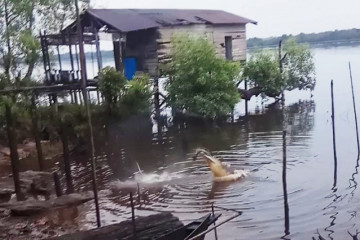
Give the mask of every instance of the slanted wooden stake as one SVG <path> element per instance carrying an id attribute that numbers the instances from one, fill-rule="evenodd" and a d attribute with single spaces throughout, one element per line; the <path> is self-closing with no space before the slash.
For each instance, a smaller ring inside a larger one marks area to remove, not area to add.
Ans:
<path id="1" fill-rule="evenodd" d="M 9 145 L 10 149 L 11 164 L 14 183 L 16 196 L 18 201 L 22 201 L 26 199 L 21 191 L 19 175 L 19 157 L 17 149 L 17 140 L 16 131 L 14 130 L 12 113 L 11 111 L 11 107 L 9 103 L 5 103 L 5 113 L 7 125 L 7 129 Z"/>
<path id="2" fill-rule="evenodd" d="M 334 181 L 333 188 L 334 190 L 337 184 L 337 161 L 336 144 L 335 126 L 335 113 L 334 102 L 333 85 L 333 80 L 331 80 L 331 95 L 332 113 L 331 117 L 332 121 L 332 125 L 333 139 L 333 145 L 334 163 Z"/>
<path id="3" fill-rule="evenodd" d="M 351 84 L 352 96 L 354 112 L 355 123 L 356 131 L 357 145 L 358 151 L 358 155 L 360 155 L 360 149 L 359 136 L 358 125 L 357 118 L 357 114 L 355 100 L 354 91 L 353 82 L 351 66 L 351 64 L 349 61 L 349 66 L 350 78 Z"/>
<path id="4" fill-rule="evenodd" d="M 31 112 L 32 122 L 33 132 L 35 140 L 37 152 L 37 154 L 39 165 L 39 170 L 42 171 L 44 170 L 44 160 L 41 143 L 41 139 L 39 129 L 39 123 L 37 110 L 35 97 L 36 96 L 32 95 L 31 102 Z"/>

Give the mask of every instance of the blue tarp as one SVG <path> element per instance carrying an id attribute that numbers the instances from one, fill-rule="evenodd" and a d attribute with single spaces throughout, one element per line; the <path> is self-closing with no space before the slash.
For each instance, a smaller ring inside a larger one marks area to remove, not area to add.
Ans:
<path id="1" fill-rule="evenodd" d="M 131 80 L 135 74 L 137 70 L 137 63 L 136 58 L 125 58 L 124 61 L 124 67 L 125 77 L 129 80 Z"/>

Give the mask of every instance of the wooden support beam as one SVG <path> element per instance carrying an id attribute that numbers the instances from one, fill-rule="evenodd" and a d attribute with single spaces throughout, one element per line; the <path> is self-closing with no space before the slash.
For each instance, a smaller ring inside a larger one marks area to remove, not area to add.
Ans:
<path id="1" fill-rule="evenodd" d="M 123 70 L 123 66 L 121 54 L 121 46 L 120 41 L 113 41 L 113 47 L 114 55 L 115 67 L 117 71 L 122 72 Z"/>
<path id="2" fill-rule="evenodd" d="M 83 30 L 81 25 L 79 13 L 78 0 L 75 0 L 77 21 L 77 30 L 79 45 L 80 60 L 81 74 L 81 82 L 83 87 L 86 87 L 87 85 L 87 79 L 86 62 L 84 49 L 83 36 Z"/>
<path id="3" fill-rule="evenodd" d="M 36 100 L 34 95 L 32 95 L 31 102 L 31 107 L 30 112 L 31 110 L 32 124 L 33 132 L 35 140 L 37 152 L 38 161 L 39 165 L 39 170 L 42 171 L 44 170 L 44 159 L 42 150 L 40 133 L 39 128 L 38 112 L 37 111 Z"/>
<path id="4" fill-rule="evenodd" d="M 64 167 L 66 179 L 67 187 L 67 194 L 73 193 L 74 191 L 73 182 L 71 173 L 70 154 L 69 148 L 68 133 L 66 123 L 64 123 L 61 114 L 60 116 L 61 120 L 60 121 L 60 137 L 62 142 L 63 148 L 63 153 Z"/>
<path id="5" fill-rule="evenodd" d="M 59 197 L 63 195 L 63 194 L 62 190 L 59 176 L 57 171 L 54 171 L 53 174 L 54 184 L 57 197 Z"/>
<path id="6" fill-rule="evenodd" d="M 158 77 L 155 77 L 154 80 L 154 100 L 155 116 L 156 120 L 159 121 L 160 117 L 160 101 L 159 84 Z"/>
<path id="7" fill-rule="evenodd" d="M 15 189 L 16 197 L 18 201 L 22 201 L 26 199 L 21 191 L 19 175 L 19 157 L 17 149 L 17 138 L 16 134 L 15 127 L 13 124 L 13 118 L 10 104 L 9 103 L 5 103 L 5 112 L 7 127 L 8 138 L 10 150 L 11 164 L 14 183 Z"/>
<path id="8" fill-rule="evenodd" d="M 100 71 L 103 67 L 102 58 L 100 47 L 100 45 L 98 31 L 96 28 L 94 32 L 95 34 L 95 40 L 96 48 L 96 52 L 98 67 L 99 73 Z"/>

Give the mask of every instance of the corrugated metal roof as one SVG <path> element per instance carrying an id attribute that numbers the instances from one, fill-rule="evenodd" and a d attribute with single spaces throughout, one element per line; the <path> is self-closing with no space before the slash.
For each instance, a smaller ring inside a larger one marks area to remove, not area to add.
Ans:
<path id="1" fill-rule="evenodd" d="M 127 32 L 164 26 L 172 26 L 188 24 L 199 24 L 203 23 L 210 24 L 244 24 L 251 23 L 256 24 L 256 22 L 246 18 L 220 10 L 193 10 L 171 9 L 88 9 L 86 12 L 95 17 L 116 29 L 123 32 Z"/>

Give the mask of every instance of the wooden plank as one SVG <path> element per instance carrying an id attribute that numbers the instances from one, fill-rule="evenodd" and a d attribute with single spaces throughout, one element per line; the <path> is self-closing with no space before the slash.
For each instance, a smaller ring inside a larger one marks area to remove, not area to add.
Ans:
<path id="1" fill-rule="evenodd" d="M 143 217 L 139 217 L 135 220 L 137 233 L 136 238 L 137 240 L 154 239 L 155 236 L 160 236 L 165 234 L 173 230 L 183 226 L 179 219 L 170 213 L 159 213 L 159 214 Z M 95 229 L 79 232 L 73 234 L 69 234 L 58 237 L 47 239 L 50 240 L 119 240 L 117 239 L 128 240 L 133 239 L 133 224 L 131 220 Z"/>

